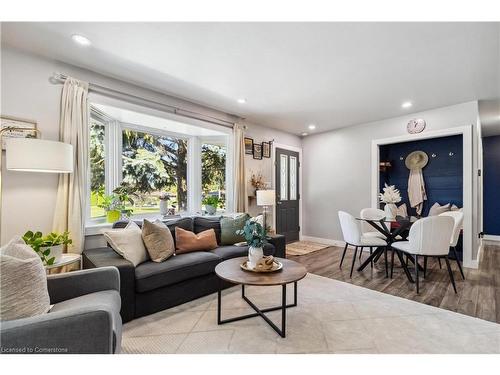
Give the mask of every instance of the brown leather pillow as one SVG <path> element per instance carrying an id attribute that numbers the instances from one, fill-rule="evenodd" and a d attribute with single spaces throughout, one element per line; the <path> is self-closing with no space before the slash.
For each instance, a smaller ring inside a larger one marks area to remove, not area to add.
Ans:
<path id="1" fill-rule="evenodd" d="M 189 252 L 198 251 L 212 250 L 218 247 L 216 237 L 214 229 L 210 229 L 196 234 L 194 232 L 188 231 L 178 227 L 175 228 L 176 242 L 176 254 L 180 254 Z"/>

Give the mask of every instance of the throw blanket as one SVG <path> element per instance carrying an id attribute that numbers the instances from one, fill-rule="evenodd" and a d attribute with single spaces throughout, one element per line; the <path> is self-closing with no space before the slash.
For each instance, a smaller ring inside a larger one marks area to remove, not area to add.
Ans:
<path id="1" fill-rule="evenodd" d="M 427 200 L 424 181 L 422 171 L 422 169 L 411 169 L 408 182 L 408 193 L 410 205 L 411 207 L 416 208 L 417 215 L 421 216 L 424 201 Z"/>

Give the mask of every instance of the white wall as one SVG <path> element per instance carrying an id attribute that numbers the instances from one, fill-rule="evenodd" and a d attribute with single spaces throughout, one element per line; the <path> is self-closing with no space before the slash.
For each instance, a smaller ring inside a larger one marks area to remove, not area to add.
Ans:
<path id="1" fill-rule="evenodd" d="M 50 83 L 49 79 L 54 72 L 60 72 L 81 79 L 170 105 L 177 106 L 230 121 L 235 120 L 230 115 L 175 98 L 86 70 L 52 60 L 45 59 L 7 46 L 2 45 L 1 54 L 1 63 L 0 114 L 36 120 L 44 139 L 58 140 L 60 96 L 62 86 Z M 57 175 L 13 172 L 6 171 L 3 164 L 3 189 L 2 227 L 0 229 L 0 243 L 4 243 L 17 234 L 24 234 L 29 228 L 46 232 L 51 230 L 57 186 Z M 267 128 L 255 124 L 247 123 L 247 135 L 259 142 L 275 139 L 278 143 L 300 145 L 300 138 L 293 135 Z M 272 168 L 271 159 L 254 160 L 248 155 L 245 160 L 249 168 L 262 171 L 265 176 L 270 178 Z M 93 237 L 92 243 L 99 244 L 102 242 Z"/>
<path id="2" fill-rule="evenodd" d="M 356 216 L 362 208 L 371 206 L 371 141 L 375 139 L 388 138 L 407 134 L 406 125 L 409 120 L 416 117 L 425 119 L 427 123 L 426 131 L 450 128 L 459 126 L 474 125 L 473 164 L 474 186 L 473 196 L 476 197 L 478 148 L 477 143 L 477 128 L 478 106 L 476 101 L 461 104 L 374 122 L 339 129 L 334 131 L 308 136 L 302 140 L 303 154 L 304 231 L 303 235 L 333 240 L 343 240 L 337 214 L 339 210 L 344 210 Z M 473 226 L 477 233 L 477 204 L 475 200 L 473 207 Z M 475 259 L 478 246 L 473 246 L 473 258 Z"/>
<path id="3" fill-rule="evenodd" d="M 244 135 L 253 139 L 255 143 L 268 142 L 274 140 L 275 143 L 296 147 L 301 147 L 301 138 L 297 136 L 270 128 L 246 122 L 245 124 L 247 128 Z M 252 155 L 245 155 L 245 164 L 248 196 L 253 193 L 253 189 L 250 183 L 250 180 L 252 173 L 258 174 L 260 172 L 263 176 L 265 181 L 270 189 L 275 187 L 272 186 L 273 178 L 273 169 L 272 158 L 264 158 L 261 160 L 253 159 Z M 262 212 L 262 207 L 256 207 L 256 199 L 248 199 L 248 212 L 252 215 Z M 271 213 L 268 217 L 268 223 L 272 223 L 273 221 Z M 274 152 L 274 146 L 271 151 Z"/>

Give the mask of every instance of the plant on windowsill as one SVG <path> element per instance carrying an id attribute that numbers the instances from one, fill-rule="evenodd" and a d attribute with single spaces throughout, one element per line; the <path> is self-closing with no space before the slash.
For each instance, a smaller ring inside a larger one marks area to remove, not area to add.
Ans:
<path id="1" fill-rule="evenodd" d="M 109 195 L 101 194 L 98 206 L 106 211 L 107 222 L 112 223 L 118 221 L 123 216 L 129 218 L 133 212 L 133 208 L 126 206 L 129 205 L 133 206 L 135 203 L 133 197 L 137 198 L 138 197 L 133 187 L 127 184 L 122 182 L 122 184 L 113 190 L 113 193 Z"/>
<path id="2" fill-rule="evenodd" d="M 248 260 L 247 264 L 248 268 L 253 269 L 257 266 L 258 262 L 263 258 L 263 247 L 267 242 L 267 235 L 266 230 L 261 224 L 256 221 L 251 220 L 247 220 L 243 229 L 241 230 L 237 230 L 235 234 L 241 235 L 244 237 L 249 247 Z"/>
<path id="3" fill-rule="evenodd" d="M 209 195 L 208 195 L 203 198 L 202 203 L 205 207 L 206 212 L 210 215 L 214 215 L 215 214 L 220 202 L 219 198 L 217 196 Z"/>
<path id="4" fill-rule="evenodd" d="M 159 197 L 160 203 L 160 214 L 163 216 L 167 216 L 168 214 L 169 209 L 168 204 L 171 198 L 168 192 L 162 192 Z"/>
<path id="5" fill-rule="evenodd" d="M 40 257 L 44 265 L 51 265 L 60 260 L 64 246 L 73 243 L 69 236 L 69 232 L 66 231 L 61 234 L 59 233 L 52 232 L 45 236 L 40 232 L 27 231 L 22 238 L 26 244 L 30 246 Z"/>

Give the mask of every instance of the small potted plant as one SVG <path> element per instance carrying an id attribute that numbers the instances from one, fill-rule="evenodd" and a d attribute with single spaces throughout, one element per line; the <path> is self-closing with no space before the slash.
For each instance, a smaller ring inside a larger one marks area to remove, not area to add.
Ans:
<path id="1" fill-rule="evenodd" d="M 263 257 L 263 247 L 267 242 L 266 235 L 266 230 L 261 224 L 256 221 L 248 220 L 245 224 L 244 229 L 236 231 L 236 234 L 241 235 L 244 237 L 249 247 L 247 267 L 254 270 L 258 263 Z"/>
<path id="2" fill-rule="evenodd" d="M 134 205 L 134 201 L 131 197 L 137 197 L 137 195 L 134 188 L 129 185 L 122 183 L 121 185 L 114 189 L 112 194 L 108 195 L 100 195 L 100 201 L 97 207 L 103 208 L 106 212 L 107 222 L 112 223 L 118 221 L 122 216 L 129 217 L 133 214 L 133 208 L 127 207 L 127 204 Z"/>
<path id="3" fill-rule="evenodd" d="M 164 216 L 168 215 L 169 208 L 168 205 L 170 198 L 169 194 L 165 192 L 162 192 L 159 197 L 160 203 L 160 213 L 163 217 Z"/>
<path id="4" fill-rule="evenodd" d="M 388 186 L 386 183 L 383 189 L 383 193 L 380 193 L 379 196 L 381 202 L 386 204 L 384 208 L 386 215 L 386 219 L 394 219 L 396 215 L 397 208 L 395 203 L 399 203 L 401 200 L 401 196 L 399 190 L 395 188 L 395 185 Z"/>
<path id="5" fill-rule="evenodd" d="M 216 196 L 208 195 L 202 200 L 202 204 L 204 204 L 206 212 L 210 215 L 214 215 L 219 205 L 219 198 Z"/>
<path id="6" fill-rule="evenodd" d="M 66 231 L 61 234 L 59 233 L 52 232 L 45 236 L 40 232 L 29 231 L 24 234 L 23 239 L 27 245 L 29 245 L 40 257 L 44 265 L 51 265 L 60 260 L 63 252 L 63 247 L 72 243 L 72 241 L 69 236 L 69 232 Z"/>

